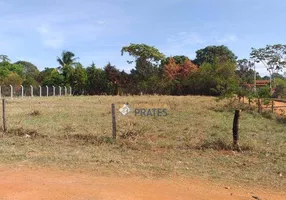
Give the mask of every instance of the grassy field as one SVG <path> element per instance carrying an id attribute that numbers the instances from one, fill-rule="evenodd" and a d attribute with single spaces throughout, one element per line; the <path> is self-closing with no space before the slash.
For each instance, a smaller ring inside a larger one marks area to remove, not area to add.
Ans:
<path id="1" fill-rule="evenodd" d="M 242 112 L 240 123 L 240 143 L 243 153 L 239 153 L 231 151 L 233 113 L 224 108 L 225 101 L 216 102 L 215 98 L 194 96 L 182 97 L 156 96 L 113 97 L 105 96 L 96 96 L 92 97 L 59 97 L 53 98 L 7 99 L 7 120 L 8 132 L 0 137 L 0 165 L 19 165 L 45 167 L 58 167 L 69 170 L 86 170 L 105 175 L 157 177 L 178 176 L 183 178 L 196 177 L 221 181 L 265 186 L 280 189 L 285 189 L 286 183 L 286 125 L 275 120 L 266 118 L 254 113 Z M 126 116 L 121 115 L 118 110 L 127 101 L 131 108 L 166 108 L 169 116 L 161 117 L 140 117 L 130 113 Z M 117 109 L 117 142 L 113 141 L 111 137 L 111 103 L 115 103 Z"/>

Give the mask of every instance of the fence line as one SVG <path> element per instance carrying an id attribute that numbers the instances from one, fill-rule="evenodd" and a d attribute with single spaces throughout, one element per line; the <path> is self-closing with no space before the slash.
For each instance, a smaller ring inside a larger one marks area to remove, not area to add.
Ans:
<path id="1" fill-rule="evenodd" d="M 12 99 L 15 97 L 33 97 L 37 96 L 41 97 L 46 96 L 46 97 L 53 96 L 72 96 L 72 87 L 68 86 L 44 86 L 38 85 L 40 86 L 34 86 L 30 85 L 30 86 L 25 88 L 23 85 L 17 86 L 8 85 L 10 86 L 2 85 L 0 85 L 0 98 L 9 97 Z M 62 88 L 64 88 L 64 95 L 62 92 Z"/>

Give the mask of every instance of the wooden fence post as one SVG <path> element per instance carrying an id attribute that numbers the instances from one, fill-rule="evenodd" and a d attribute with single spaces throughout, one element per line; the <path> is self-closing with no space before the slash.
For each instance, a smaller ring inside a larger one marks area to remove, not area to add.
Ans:
<path id="1" fill-rule="evenodd" d="M 239 146 L 239 119 L 241 111 L 242 110 L 235 110 L 235 113 L 233 123 L 233 146 L 234 150 L 236 150 L 240 152 L 241 152 L 241 148 Z"/>
<path id="2" fill-rule="evenodd" d="M 272 106 L 271 104 L 272 113 L 274 113 L 274 101 L 272 99 Z"/>
<path id="3" fill-rule="evenodd" d="M 115 104 L 113 104 L 111 105 L 112 109 L 112 136 L 115 141 L 116 139 L 116 123 L 115 108 Z"/>
<path id="4" fill-rule="evenodd" d="M 262 113 L 262 108 L 261 99 L 258 99 L 258 113 L 262 114 L 260 113 Z"/>
<path id="5" fill-rule="evenodd" d="M 2 99 L 2 112 L 3 126 L 3 132 L 5 133 L 7 131 L 6 122 L 6 108 L 5 110 L 6 103 L 5 99 Z"/>

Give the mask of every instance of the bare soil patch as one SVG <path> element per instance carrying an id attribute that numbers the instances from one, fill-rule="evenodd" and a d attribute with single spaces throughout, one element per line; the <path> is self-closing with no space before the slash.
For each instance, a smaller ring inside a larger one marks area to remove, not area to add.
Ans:
<path id="1" fill-rule="evenodd" d="M 162 199 L 166 200 L 183 199 L 210 200 L 208 199 L 217 200 L 227 199 L 238 200 L 245 200 L 258 198 L 263 200 L 268 199 L 282 200 L 286 198 L 286 193 L 268 190 L 264 188 L 257 188 L 235 185 L 223 185 L 204 180 L 184 179 L 179 178 L 159 179 L 151 179 L 134 177 L 132 178 L 106 177 L 100 177 L 88 172 L 66 172 L 53 169 L 40 169 L 34 170 L 30 168 L 20 167 L 0 167 L 0 199 L 27 199 L 31 200 L 59 199 L 63 200 L 68 199 L 80 199 L 125 200 L 143 199 L 154 200 Z"/>

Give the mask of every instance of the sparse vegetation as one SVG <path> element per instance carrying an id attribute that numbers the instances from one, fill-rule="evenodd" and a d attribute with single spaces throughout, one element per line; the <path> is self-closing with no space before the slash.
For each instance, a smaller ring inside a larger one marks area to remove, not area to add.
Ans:
<path id="1" fill-rule="evenodd" d="M 192 177 L 196 176 L 232 182 L 238 182 L 268 186 L 282 189 L 286 183 L 286 134 L 285 123 L 279 123 L 275 120 L 266 118 L 258 114 L 256 110 L 251 112 L 252 107 L 245 103 L 240 122 L 240 143 L 243 153 L 233 152 L 231 148 L 232 140 L 232 133 L 233 107 L 227 106 L 228 100 L 217 101 L 212 97 L 190 96 L 181 97 L 159 96 L 133 96 L 121 97 L 96 96 L 92 97 L 36 98 L 27 100 L 23 99 L 7 100 L 7 120 L 8 132 L 0 138 L 0 162 L 10 165 L 17 164 L 48 166 L 54 166 L 66 169 L 75 169 L 96 170 L 104 174 L 116 174 L 124 176 L 135 173 L 144 176 L 171 176 Z M 116 142 L 111 138 L 111 103 L 116 103 L 117 110 L 127 101 L 131 108 L 168 108 L 168 117 L 135 117 L 134 112 L 124 116 L 117 112 L 117 122 L 118 136 Z M 30 115 L 36 111 L 41 114 L 35 116 Z M 280 116 L 281 121 L 286 120 Z M 284 176 L 279 176 L 280 172 Z"/>

